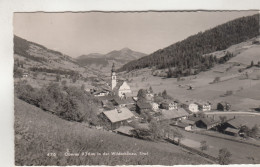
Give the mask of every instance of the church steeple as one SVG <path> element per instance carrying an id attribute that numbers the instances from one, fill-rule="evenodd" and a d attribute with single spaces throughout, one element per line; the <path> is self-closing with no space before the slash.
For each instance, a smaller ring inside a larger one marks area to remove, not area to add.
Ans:
<path id="1" fill-rule="evenodd" d="M 111 81 L 112 79 L 111 87 L 112 91 L 114 89 L 117 83 L 116 78 L 115 66 L 114 63 L 113 63 L 111 71 Z"/>

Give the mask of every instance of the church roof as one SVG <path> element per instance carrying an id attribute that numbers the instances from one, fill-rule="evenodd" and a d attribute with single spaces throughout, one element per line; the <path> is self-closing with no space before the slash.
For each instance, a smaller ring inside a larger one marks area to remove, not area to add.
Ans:
<path id="1" fill-rule="evenodd" d="M 114 91 L 120 90 L 118 89 L 123 85 L 124 81 L 120 80 L 120 82 L 119 80 L 113 90 Z"/>

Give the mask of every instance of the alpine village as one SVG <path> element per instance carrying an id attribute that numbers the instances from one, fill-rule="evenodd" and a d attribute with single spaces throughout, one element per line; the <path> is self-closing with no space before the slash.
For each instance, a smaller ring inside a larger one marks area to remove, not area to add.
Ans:
<path id="1" fill-rule="evenodd" d="M 14 35 L 14 62 L 15 158 L 15 165 L 22 165 L 157 165 L 204 164 L 260 164 L 260 134 L 259 129 L 260 123 L 260 52 L 259 13 L 233 20 L 187 38 L 164 48 L 160 49 L 149 55 L 126 48 L 115 50 L 105 55 L 84 55 L 74 58 L 36 43 Z"/>

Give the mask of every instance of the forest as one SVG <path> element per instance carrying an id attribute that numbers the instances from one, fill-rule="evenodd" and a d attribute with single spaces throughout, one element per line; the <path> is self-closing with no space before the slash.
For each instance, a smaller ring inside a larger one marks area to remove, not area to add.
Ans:
<path id="1" fill-rule="evenodd" d="M 132 61 L 126 64 L 118 70 L 118 72 L 125 71 L 130 71 L 143 68 L 150 67 L 156 67 L 156 69 L 160 69 L 171 68 L 168 77 L 178 77 L 179 75 L 183 76 L 185 72 L 185 74 L 189 75 L 189 71 L 194 70 L 197 72 L 204 71 L 212 67 L 217 63 L 223 63 L 233 56 L 230 52 L 226 54 L 225 58 L 218 59 L 212 56 L 213 55 L 205 56 L 202 55 L 207 54 L 217 51 L 224 50 L 232 45 L 237 44 L 257 36 L 259 35 L 259 14 L 249 16 L 236 19 L 213 28 L 189 37 L 181 41 L 171 45 L 163 49 L 158 50 L 150 55 L 143 57 L 137 60 Z"/>

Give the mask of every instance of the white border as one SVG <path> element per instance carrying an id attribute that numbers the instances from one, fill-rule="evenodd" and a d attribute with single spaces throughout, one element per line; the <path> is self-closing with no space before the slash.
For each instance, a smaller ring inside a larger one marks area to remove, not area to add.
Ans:
<path id="1" fill-rule="evenodd" d="M 13 37 L 12 18 L 13 12 L 25 12 L 44 11 L 48 12 L 75 11 L 73 12 L 80 11 L 132 11 L 161 10 L 238 10 L 245 10 L 260 9 L 260 0 L 181 0 L 0 0 L 0 78 L 1 76 L 0 85 L 0 109 L 1 113 L 0 120 L 1 139 L 0 148 L 0 166 L 14 166 L 14 153 L 13 120 L 13 79 L 12 75 L 13 61 L 13 40 L 12 42 Z M 243 167 L 248 165 L 239 165 Z"/>

